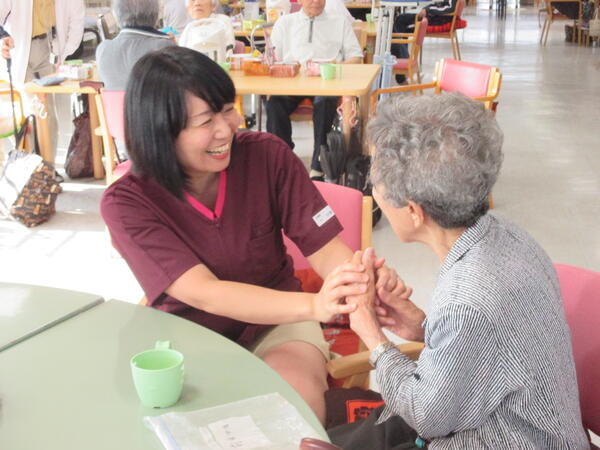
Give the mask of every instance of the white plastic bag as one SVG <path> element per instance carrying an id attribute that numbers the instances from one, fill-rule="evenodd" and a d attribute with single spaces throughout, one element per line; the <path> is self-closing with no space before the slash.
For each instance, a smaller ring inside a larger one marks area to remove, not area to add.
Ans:
<path id="1" fill-rule="evenodd" d="M 270 450 L 298 450 L 301 438 L 310 437 L 323 439 L 287 400 L 277 393 L 271 393 L 205 409 L 188 412 L 173 412 L 154 417 L 148 416 L 144 417 L 145 424 L 154 431 L 166 450 L 234 450 L 249 450 L 253 449 Z"/>

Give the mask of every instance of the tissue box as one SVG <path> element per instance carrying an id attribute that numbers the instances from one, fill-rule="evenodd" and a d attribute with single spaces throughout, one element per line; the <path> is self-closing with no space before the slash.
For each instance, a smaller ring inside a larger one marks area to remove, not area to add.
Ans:
<path id="1" fill-rule="evenodd" d="M 59 65 L 57 74 L 73 80 L 83 80 L 91 77 L 92 71 L 92 65 L 87 63 L 66 63 Z"/>
<path id="2" fill-rule="evenodd" d="M 297 63 L 277 63 L 270 66 L 269 71 L 270 76 L 275 77 L 295 77 L 299 72 L 300 65 Z"/>
<path id="3" fill-rule="evenodd" d="M 244 75 L 264 76 L 268 76 L 270 73 L 270 67 L 262 62 L 260 59 L 249 59 L 242 62 L 242 68 Z"/>

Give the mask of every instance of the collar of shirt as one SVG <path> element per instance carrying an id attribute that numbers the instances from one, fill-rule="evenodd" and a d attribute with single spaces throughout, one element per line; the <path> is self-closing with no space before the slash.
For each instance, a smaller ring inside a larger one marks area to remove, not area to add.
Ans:
<path id="1" fill-rule="evenodd" d="M 309 17 L 302 9 L 298 11 L 299 17 L 303 20 L 307 22 L 311 22 L 311 17 Z M 323 21 L 327 19 L 327 15 L 324 9 L 321 14 L 312 18 L 315 22 L 318 21 Z"/>
<path id="2" fill-rule="evenodd" d="M 121 32 L 153 36 L 154 37 L 160 37 L 169 39 L 171 37 L 167 34 L 162 32 L 151 27 L 135 27 L 131 26 L 129 27 L 125 27 L 121 29 Z"/>
<path id="3" fill-rule="evenodd" d="M 474 225 L 466 229 L 455 242 L 449 252 L 440 270 L 440 277 L 443 277 L 445 273 L 488 233 L 490 227 L 495 220 L 490 214 L 485 214 L 484 216 L 480 217 Z"/>

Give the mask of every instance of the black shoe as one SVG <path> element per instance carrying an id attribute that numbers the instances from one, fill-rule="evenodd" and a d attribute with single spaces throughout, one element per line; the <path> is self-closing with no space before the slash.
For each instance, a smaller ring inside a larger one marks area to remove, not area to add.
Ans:
<path id="1" fill-rule="evenodd" d="M 324 174 L 321 172 L 317 170 L 313 169 L 311 169 L 309 175 L 311 180 L 315 181 L 319 181 L 323 182 L 324 180 Z"/>
<path id="2" fill-rule="evenodd" d="M 397 84 L 403 84 L 406 80 L 406 76 L 401 74 L 398 74 L 395 76 Z"/>

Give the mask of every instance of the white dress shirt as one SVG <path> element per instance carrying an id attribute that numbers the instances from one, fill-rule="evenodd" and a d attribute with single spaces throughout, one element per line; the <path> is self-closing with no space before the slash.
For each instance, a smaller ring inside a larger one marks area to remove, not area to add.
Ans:
<path id="1" fill-rule="evenodd" d="M 278 61 L 291 62 L 303 62 L 318 59 L 334 60 L 341 62 L 352 57 L 363 57 L 360 46 L 349 21 L 344 16 L 333 16 L 323 12 L 312 20 L 302 10 L 295 13 L 284 15 L 278 19 L 273 29 L 271 40 L 275 50 Z"/>

